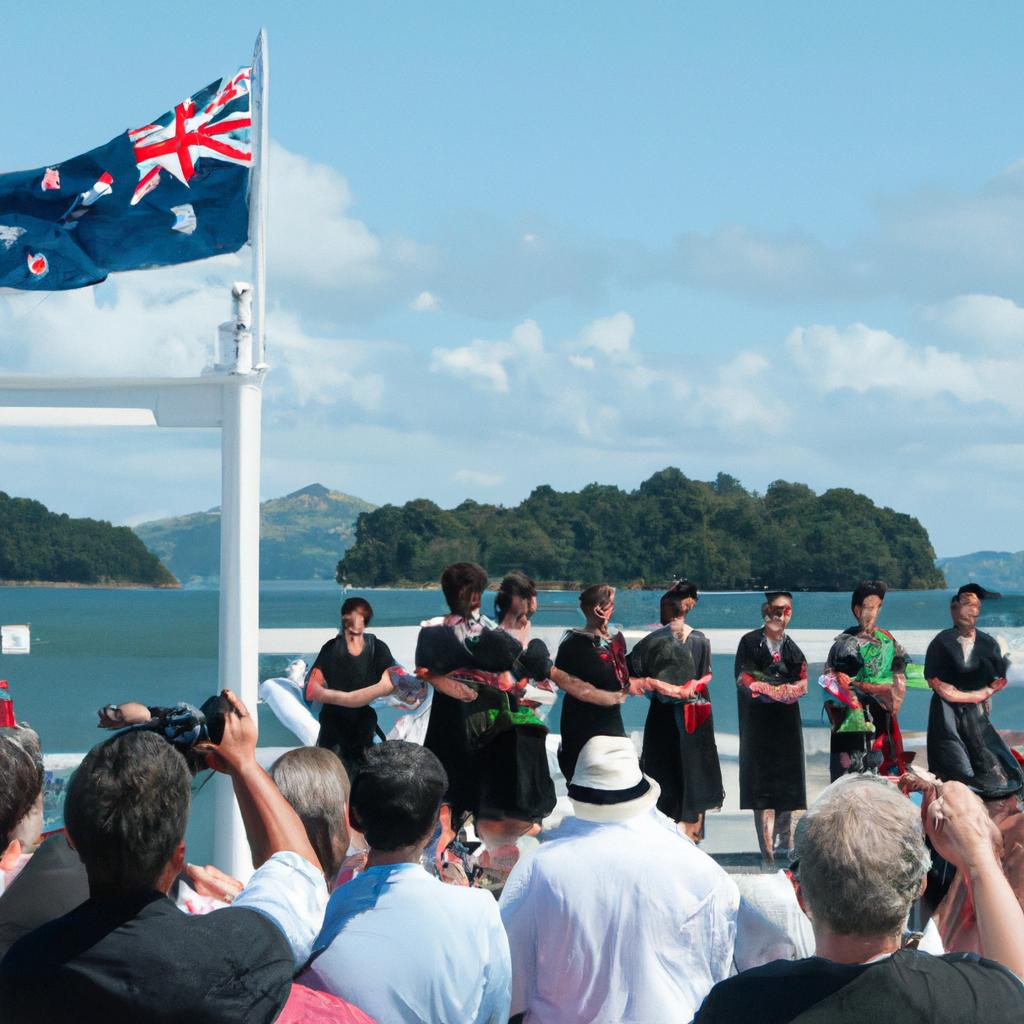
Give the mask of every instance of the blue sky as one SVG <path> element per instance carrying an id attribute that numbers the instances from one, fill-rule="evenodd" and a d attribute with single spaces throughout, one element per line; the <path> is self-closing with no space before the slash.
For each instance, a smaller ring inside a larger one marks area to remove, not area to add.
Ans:
<path id="1" fill-rule="evenodd" d="M 276 496 L 316 480 L 379 503 L 425 496 L 447 505 L 466 497 L 514 504 L 540 482 L 571 489 L 595 480 L 631 487 L 668 463 L 699 479 L 726 470 L 758 490 L 780 477 L 823 488 L 849 485 L 923 520 L 939 554 L 1024 546 L 1021 389 L 1024 385 L 1024 180 L 1019 50 L 1024 14 L 1019 4 L 714 4 L 596 2 L 568 4 L 312 4 L 182 9 L 111 3 L 85 16 L 80 5 L 8 5 L 0 50 L 6 106 L 0 169 L 50 164 L 105 142 L 246 61 L 259 25 L 270 31 L 272 164 L 269 353 L 264 432 L 264 496 Z M 204 363 L 212 326 L 227 315 L 222 286 L 245 264 L 233 257 L 203 265 L 124 275 L 86 294 L 0 297 L 0 372 L 195 373 Z M 215 435 L 146 431 L 70 434 L 8 429 L 0 439 L 4 489 L 64 511 L 131 523 L 213 505 L 220 497 Z"/>

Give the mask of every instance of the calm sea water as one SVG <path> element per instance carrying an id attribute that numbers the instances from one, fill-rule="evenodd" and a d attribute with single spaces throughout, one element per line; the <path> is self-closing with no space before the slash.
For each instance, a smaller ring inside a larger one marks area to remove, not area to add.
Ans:
<path id="1" fill-rule="evenodd" d="M 26 657 L 0 657 L 0 678 L 9 679 L 18 717 L 37 728 L 47 752 L 84 751 L 97 741 L 96 708 L 132 698 L 152 705 L 186 700 L 198 704 L 217 689 L 217 590 L 188 587 L 180 591 L 0 588 L 0 623 L 31 623 L 32 653 Z M 261 586 L 261 625 L 265 627 L 319 627 L 336 625 L 342 592 L 332 583 L 272 582 Z M 942 629 L 949 625 L 947 592 L 896 592 L 887 596 L 882 623 L 889 629 Z M 375 610 L 374 625 L 408 625 L 445 611 L 440 591 L 377 590 L 350 592 L 368 597 Z M 757 628 L 761 595 L 754 593 L 705 593 L 689 621 L 697 628 Z M 847 594 L 796 594 L 793 626 L 839 630 L 852 622 Z M 732 667 L 734 651 L 715 652 L 713 694 L 717 730 L 724 733 L 737 731 Z M 658 594 L 644 591 L 619 591 L 615 618 L 622 628 L 642 628 L 656 623 Z M 566 592 L 542 593 L 536 623 L 541 626 L 580 625 L 577 594 Z M 1024 596 L 1010 596 L 987 605 L 979 625 L 985 630 L 1024 626 Z M 994 700 L 993 719 L 1000 728 L 1024 728 L 1024 687 L 1011 687 Z M 929 693 L 910 691 L 901 718 L 906 730 L 925 728 Z M 260 713 L 261 744 L 292 745 L 295 739 L 264 709 Z M 632 699 L 623 706 L 628 728 L 642 728 L 647 702 Z M 206 860 L 210 855 L 204 827 L 189 840 L 192 857 Z M 288 658 L 263 657 L 260 666 L 261 678 L 281 674 Z M 820 726 L 820 700 L 803 701 L 805 725 Z M 201 794 L 194 810 L 200 823 L 210 816 Z M 381 721 L 387 729 L 395 713 L 383 709 Z M 491 612 L 490 597 L 485 597 L 485 612 Z M 557 707 L 550 720 L 557 726 Z"/>

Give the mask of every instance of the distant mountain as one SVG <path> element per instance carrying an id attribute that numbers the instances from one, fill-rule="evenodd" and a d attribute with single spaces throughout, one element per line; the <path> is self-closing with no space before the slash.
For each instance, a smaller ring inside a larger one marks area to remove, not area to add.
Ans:
<path id="1" fill-rule="evenodd" d="M 260 575 L 262 579 L 333 579 L 336 563 L 354 541 L 356 519 L 360 513 L 374 510 L 375 506 L 358 498 L 314 484 L 282 497 L 261 503 Z M 208 511 L 144 523 L 135 528 L 135 534 L 183 581 L 195 578 L 215 578 L 219 576 L 220 509 L 215 508 Z"/>
<path id="2" fill-rule="evenodd" d="M 959 556 L 938 558 L 935 565 L 943 572 L 950 587 L 957 587 L 966 582 L 974 581 L 1001 592 L 1024 594 L 1024 552 L 979 551 Z"/>
<path id="3" fill-rule="evenodd" d="M 0 491 L 0 581 L 22 581 L 92 585 L 137 585 L 171 587 L 178 586 L 175 578 L 127 527 L 114 527 L 108 522 L 85 518 L 75 518 L 52 512 L 36 500 L 12 497 Z"/>

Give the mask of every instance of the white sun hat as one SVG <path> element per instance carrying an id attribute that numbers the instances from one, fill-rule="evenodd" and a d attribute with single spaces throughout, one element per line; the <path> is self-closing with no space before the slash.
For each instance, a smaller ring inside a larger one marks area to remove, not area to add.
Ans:
<path id="1" fill-rule="evenodd" d="M 627 737 L 595 736 L 587 742 L 580 753 L 568 791 L 576 816 L 584 820 L 598 822 L 623 821 L 646 812 L 655 805 L 660 794 L 660 788 L 656 782 L 641 772 L 637 755 L 631 740 Z"/>

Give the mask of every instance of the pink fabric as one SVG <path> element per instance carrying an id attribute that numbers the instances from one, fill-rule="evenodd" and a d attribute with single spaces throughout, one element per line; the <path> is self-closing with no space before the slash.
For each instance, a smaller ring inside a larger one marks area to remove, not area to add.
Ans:
<path id="1" fill-rule="evenodd" d="M 281 1013 L 276 1019 L 276 1024 L 378 1024 L 374 1020 L 356 1007 L 328 993 L 312 989 L 298 983 L 293 983 L 289 997 Z"/>

